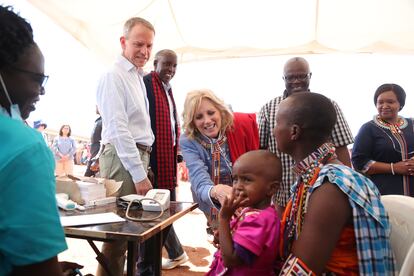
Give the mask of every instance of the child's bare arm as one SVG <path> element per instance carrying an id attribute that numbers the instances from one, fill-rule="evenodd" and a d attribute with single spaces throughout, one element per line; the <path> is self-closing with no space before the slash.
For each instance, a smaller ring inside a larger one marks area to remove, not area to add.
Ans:
<path id="1" fill-rule="evenodd" d="M 232 267 L 241 265 L 243 262 L 237 255 L 235 251 L 231 233 L 230 225 L 230 221 L 235 211 L 240 205 L 244 198 L 240 197 L 235 198 L 234 191 L 230 196 L 225 198 L 219 213 L 219 237 L 220 247 L 222 258 L 226 267 L 230 268 Z"/>

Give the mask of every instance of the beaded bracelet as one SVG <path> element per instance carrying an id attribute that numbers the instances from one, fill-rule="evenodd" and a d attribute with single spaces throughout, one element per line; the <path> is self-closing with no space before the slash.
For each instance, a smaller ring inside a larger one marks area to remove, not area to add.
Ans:
<path id="1" fill-rule="evenodd" d="M 395 175 L 394 166 L 393 165 L 395 164 L 391 163 L 390 163 L 392 175 Z"/>

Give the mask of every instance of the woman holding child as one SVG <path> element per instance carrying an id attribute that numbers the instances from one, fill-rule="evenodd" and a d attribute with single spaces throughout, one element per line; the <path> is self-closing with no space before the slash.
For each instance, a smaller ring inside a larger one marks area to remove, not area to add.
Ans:
<path id="1" fill-rule="evenodd" d="M 199 208 L 205 213 L 211 226 L 216 230 L 218 209 L 223 203 L 226 196 L 232 193 L 232 166 L 235 160 L 242 154 L 251 150 L 258 149 L 258 131 L 255 114 L 233 113 L 226 104 L 209 90 L 197 90 L 188 93 L 184 104 L 183 125 L 184 132 L 180 138 L 181 151 L 189 171 L 190 182 L 194 200 L 199 204 Z"/>
<path id="2" fill-rule="evenodd" d="M 294 169 L 299 177 L 292 189 L 292 196 L 286 208 L 282 221 L 281 253 L 284 263 L 280 275 L 320 275 L 325 272 L 329 275 L 394 275 L 396 271 L 389 239 L 390 233 L 390 225 L 383 205 L 380 200 L 380 194 L 374 183 L 364 176 L 344 165 L 336 158 L 334 146 L 327 141 L 336 120 L 335 110 L 330 100 L 318 93 L 297 93 L 283 101 L 276 116 L 277 125 L 274 131 L 279 150 L 292 156 L 295 161 Z"/>

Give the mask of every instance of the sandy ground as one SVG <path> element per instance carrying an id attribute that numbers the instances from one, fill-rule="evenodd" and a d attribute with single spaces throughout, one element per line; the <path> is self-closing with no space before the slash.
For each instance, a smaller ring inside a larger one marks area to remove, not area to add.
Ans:
<path id="1" fill-rule="evenodd" d="M 198 208 L 192 212 L 186 215 L 174 223 L 175 230 L 189 258 L 188 262 L 177 268 L 170 270 L 163 270 L 161 275 L 167 275 L 171 276 L 180 275 L 204 275 L 207 271 L 212 260 L 212 256 L 216 249 L 208 242 L 205 230 L 206 220 L 202 212 Z M 82 274 L 90 273 L 95 274 L 98 263 L 95 258 L 97 257 L 89 245 L 86 240 L 75 239 L 67 238 L 68 249 L 59 255 L 59 260 L 76 262 L 83 265 Z M 192 201 L 189 182 L 180 182 L 177 191 L 177 201 Z M 84 166 L 75 166 L 75 174 L 82 175 L 85 168 Z M 99 249 L 101 246 L 101 242 L 95 242 Z"/>

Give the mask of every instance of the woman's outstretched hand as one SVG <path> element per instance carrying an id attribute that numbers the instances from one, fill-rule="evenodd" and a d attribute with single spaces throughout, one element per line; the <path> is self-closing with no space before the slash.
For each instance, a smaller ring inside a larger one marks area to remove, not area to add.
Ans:
<path id="1" fill-rule="evenodd" d="M 211 197 L 216 200 L 221 204 L 219 205 L 223 205 L 224 201 L 224 200 L 227 196 L 231 195 L 233 188 L 230 186 L 223 184 L 216 184 L 211 190 Z"/>

